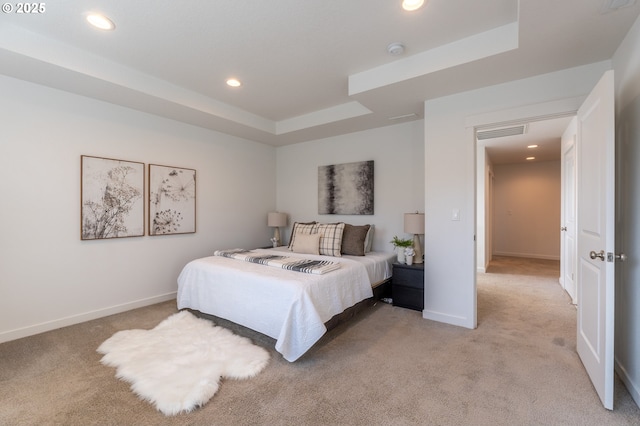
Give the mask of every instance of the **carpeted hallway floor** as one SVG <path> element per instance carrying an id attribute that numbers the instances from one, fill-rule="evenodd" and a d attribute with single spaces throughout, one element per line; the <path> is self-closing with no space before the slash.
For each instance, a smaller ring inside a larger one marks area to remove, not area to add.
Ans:
<path id="1" fill-rule="evenodd" d="M 257 378 L 241 381 L 226 380 L 208 404 L 194 412 L 166 418 L 130 391 L 127 384 L 114 378 L 114 369 L 100 365 L 96 347 L 118 330 L 153 327 L 176 310 L 172 301 L 10 342 L 0 345 L 0 425 L 547 425 L 640 425 L 640 411 L 620 381 L 616 383 L 615 411 L 604 410 L 575 352 L 575 309 L 553 275 L 512 274 L 506 268 L 495 274 L 490 271 L 513 259 L 498 260 L 488 273 L 478 275 L 478 329 L 470 330 L 424 320 L 418 312 L 380 303 L 335 329 L 298 362 L 288 363 L 270 347 L 270 340 L 248 332 L 258 344 L 267 346 L 273 354 L 269 365 Z M 540 273 L 540 266 L 526 268 Z"/>
<path id="2" fill-rule="evenodd" d="M 503 274 L 520 275 L 555 278 L 557 280 L 560 275 L 560 262 L 556 260 L 536 259 L 502 256 L 494 256 L 487 269 L 487 274 Z"/>

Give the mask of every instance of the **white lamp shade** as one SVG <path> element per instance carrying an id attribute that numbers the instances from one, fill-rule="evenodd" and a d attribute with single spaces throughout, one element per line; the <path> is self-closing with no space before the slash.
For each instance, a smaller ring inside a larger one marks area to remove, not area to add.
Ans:
<path id="1" fill-rule="evenodd" d="M 267 221 L 269 227 L 282 227 L 287 225 L 287 215 L 286 213 L 278 212 L 270 212 L 269 214 L 268 212 L 268 217 Z"/>
<path id="2" fill-rule="evenodd" d="M 424 213 L 404 213 L 404 232 L 410 234 L 424 234 L 425 226 L 425 217 Z"/>

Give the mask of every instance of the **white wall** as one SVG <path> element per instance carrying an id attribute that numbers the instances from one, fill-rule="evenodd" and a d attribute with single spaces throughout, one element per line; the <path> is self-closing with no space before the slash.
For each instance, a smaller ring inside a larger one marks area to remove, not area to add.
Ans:
<path id="1" fill-rule="evenodd" d="M 188 260 L 210 254 L 215 248 L 246 247 L 268 244 L 271 231 L 266 225 L 266 214 L 275 207 L 275 148 L 6 77 L 0 77 L 0 158 L 2 206 L 0 210 L 0 342 L 71 324 L 175 297 L 177 275 Z M 197 232 L 193 234 L 86 241 L 80 241 L 80 155 L 88 155 L 197 169 Z"/>
<path id="2" fill-rule="evenodd" d="M 615 348 L 616 370 L 638 405 L 640 405 L 640 234 L 640 170 L 640 82 L 640 17 L 634 25 L 613 57 L 616 85 L 616 111 L 617 131 L 616 140 L 618 177 L 617 212 L 616 252 L 627 254 L 628 260 L 623 263 L 619 263 L 616 272 L 616 293 Z"/>
<path id="3" fill-rule="evenodd" d="M 524 111 L 522 107 L 585 96 L 610 66 L 609 61 L 598 63 L 462 93 L 425 102 L 425 210 L 426 216 L 425 249 L 430 255 L 425 258 L 425 309 L 422 314 L 426 318 L 472 328 L 476 326 L 475 259 L 475 147 L 473 127 L 467 127 L 470 117 L 517 108 Z M 460 221 L 452 221 L 452 209 L 460 209 Z M 503 119 L 525 119 L 529 117 L 513 114 Z"/>
<path id="4" fill-rule="evenodd" d="M 530 163 L 502 164 L 494 166 L 493 244 L 493 255 L 559 260 L 560 256 L 561 169 L 560 160 Z"/>
<path id="5" fill-rule="evenodd" d="M 422 120 L 396 125 L 277 148 L 277 204 L 278 210 L 289 214 L 289 226 L 283 234 L 283 242 L 288 242 L 292 221 L 307 221 L 334 222 L 341 221 L 353 224 L 375 224 L 374 251 L 392 251 L 394 247 L 389 243 L 395 234 L 408 239 L 403 227 L 404 213 L 418 211 L 422 212 L 424 204 L 424 161 L 423 127 Z M 318 215 L 318 166 L 364 161 L 374 160 L 374 215 Z"/>

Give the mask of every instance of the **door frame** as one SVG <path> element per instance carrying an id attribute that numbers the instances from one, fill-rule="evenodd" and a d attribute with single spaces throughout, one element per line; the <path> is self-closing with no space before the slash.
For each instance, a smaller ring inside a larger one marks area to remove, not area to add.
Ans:
<path id="1" fill-rule="evenodd" d="M 474 155 L 476 159 L 475 164 L 477 169 L 477 154 L 478 144 L 475 136 L 477 131 L 500 126 L 504 127 L 521 124 L 525 122 L 538 121 L 565 116 L 576 116 L 589 95 L 581 97 L 568 98 L 553 102 L 531 105 L 467 117 L 465 121 L 467 132 L 473 139 Z M 486 243 L 483 241 L 475 241 L 473 266 L 474 272 L 473 276 L 474 306 L 477 306 L 477 245 Z M 614 391 L 606 392 L 603 397 L 598 390 L 605 408 L 612 409 L 613 405 L 612 396 Z M 475 192 L 473 192 L 474 206 L 477 206 L 478 191 L 477 189 L 478 169 L 473 175 Z M 477 207 L 474 210 L 474 234 L 477 234 Z M 605 252 L 615 252 L 615 247 L 604 247 Z M 477 324 L 477 307 L 473 314 L 474 323 Z M 613 345 L 609 343 L 604 350 L 612 351 Z M 608 383 L 608 377 L 605 383 L 606 389 L 612 389 Z M 607 352 L 608 360 L 612 361 L 612 355 Z M 580 144 L 580 135 L 578 130 L 577 144 Z M 580 291 L 578 287 L 577 292 L 580 298 Z M 580 162 L 577 156 L 576 163 Z M 611 267 L 606 272 L 609 274 Z M 605 375 L 609 374 L 607 369 Z M 613 374 L 613 368 L 610 373 Z"/>
<path id="2" fill-rule="evenodd" d="M 465 121 L 465 126 L 472 135 L 475 154 L 475 164 L 478 165 L 478 143 L 475 136 L 476 131 L 486 129 L 498 127 L 506 127 L 536 121 L 541 121 L 563 117 L 575 116 L 587 95 L 578 97 L 566 98 L 554 101 L 508 109 L 467 117 Z M 477 226 L 479 191 L 484 197 L 485 189 L 481 192 L 476 188 L 480 173 L 486 172 L 477 168 L 474 175 L 474 206 L 474 222 Z M 475 250 L 477 254 L 478 246 L 486 247 L 486 232 L 479 232 L 477 228 L 475 233 L 477 237 Z M 477 305 L 477 282 L 474 277 L 474 291 L 475 304 Z M 477 255 L 474 258 L 474 276 L 478 272 Z M 476 308 L 474 321 L 477 325 L 477 310 Z"/>

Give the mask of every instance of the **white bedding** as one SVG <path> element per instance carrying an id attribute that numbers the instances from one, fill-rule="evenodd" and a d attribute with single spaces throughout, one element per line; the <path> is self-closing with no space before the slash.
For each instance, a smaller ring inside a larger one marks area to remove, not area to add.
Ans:
<path id="1" fill-rule="evenodd" d="M 393 254 L 372 252 L 364 256 L 329 257 L 289 252 L 286 248 L 269 249 L 286 251 L 287 255 L 312 259 L 329 259 L 340 263 L 340 268 L 324 275 L 316 275 L 280 269 L 218 256 L 207 257 L 195 260 L 186 265 L 178 278 L 177 309 L 188 308 L 223 318 L 252 329 L 276 339 L 276 349 L 287 360 L 293 362 L 305 353 L 327 331 L 324 323 L 334 316 L 361 301 L 372 296 L 372 285 L 390 277 Z"/>

